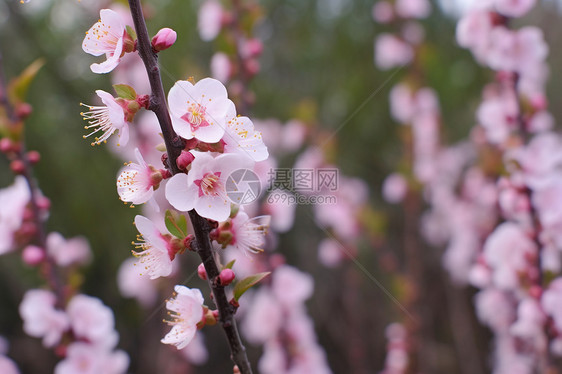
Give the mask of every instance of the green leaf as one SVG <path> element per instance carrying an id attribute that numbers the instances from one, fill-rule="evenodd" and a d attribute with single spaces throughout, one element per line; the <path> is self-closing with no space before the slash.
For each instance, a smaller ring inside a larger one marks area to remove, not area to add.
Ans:
<path id="1" fill-rule="evenodd" d="M 178 213 L 170 210 L 166 210 L 165 217 L 165 223 L 166 227 L 171 234 L 179 238 L 184 239 L 187 235 L 187 221 L 185 216 Z"/>
<path id="2" fill-rule="evenodd" d="M 131 26 L 127 25 L 126 26 L 126 31 L 133 41 L 135 41 L 137 39 L 137 35 L 135 31 Z"/>
<path id="3" fill-rule="evenodd" d="M 241 296 L 249 289 L 258 283 L 263 279 L 271 273 L 269 272 L 263 272 L 256 274 L 252 275 L 245 278 L 236 283 L 233 291 L 235 300 L 238 301 Z"/>
<path id="4" fill-rule="evenodd" d="M 129 100 L 136 100 L 137 96 L 137 95 L 135 91 L 132 87 L 125 84 L 115 84 L 117 85 L 113 85 L 113 87 L 118 96 L 118 97 L 123 98 Z"/>
<path id="5" fill-rule="evenodd" d="M 224 269 L 232 269 L 233 266 L 236 260 L 237 259 L 234 259 L 228 263 L 224 266 Z"/>
<path id="6" fill-rule="evenodd" d="M 35 77 L 41 68 L 46 62 L 41 58 L 36 60 L 27 67 L 19 76 L 12 80 L 8 88 L 8 93 L 9 99 L 12 104 L 16 104 L 24 101 L 29 87 Z"/>

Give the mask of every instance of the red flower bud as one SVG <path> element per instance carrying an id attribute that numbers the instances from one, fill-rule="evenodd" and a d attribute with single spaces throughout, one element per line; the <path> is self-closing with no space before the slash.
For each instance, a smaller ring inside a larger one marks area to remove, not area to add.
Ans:
<path id="1" fill-rule="evenodd" d="M 223 286 L 226 286 L 230 284 L 235 278 L 235 274 L 232 269 L 226 269 L 222 270 L 219 275 L 220 284 Z"/>
<path id="2" fill-rule="evenodd" d="M 153 37 L 151 42 L 153 50 L 157 52 L 164 50 L 172 46 L 175 42 L 177 38 L 177 33 L 173 30 L 169 28 L 164 28 L 159 30 L 157 34 Z"/>

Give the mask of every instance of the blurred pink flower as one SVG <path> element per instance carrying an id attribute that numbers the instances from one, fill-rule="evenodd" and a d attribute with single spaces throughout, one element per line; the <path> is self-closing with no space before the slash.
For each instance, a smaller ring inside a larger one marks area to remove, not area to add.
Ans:
<path id="1" fill-rule="evenodd" d="M 118 343 L 118 335 L 114 328 L 114 318 L 112 310 L 108 307 L 104 305 L 100 299 L 82 294 L 78 294 L 71 299 L 67 307 L 67 312 L 73 333 L 78 338 L 84 339 L 93 345 L 106 349 L 112 349 Z"/>
<path id="2" fill-rule="evenodd" d="M 375 42 L 375 63 L 379 69 L 386 70 L 404 65 L 410 62 L 414 56 L 414 52 L 411 46 L 395 36 L 388 33 L 380 33 Z"/>
<path id="3" fill-rule="evenodd" d="M 221 52 L 217 52 L 212 56 L 210 64 L 211 74 L 212 77 L 220 81 L 225 84 L 227 83 L 232 73 L 232 65 L 229 58 L 225 53 Z"/>
<path id="4" fill-rule="evenodd" d="M 59 232 L 51 232 L 47 238 L 47 254 L 54 259 L 57 265 L 64 267 L 75 264 L 82 265 L 88 264 L 91 261 L 92 255 L 88 241 L 83 237 L 77 237 L 66 240 Z"/>
<path id="5" fill-rule="evenodd" d="M 494 4 L 498 12 L 508 17 L 512 17 L 516 18 L 524 15 L 536 4 L 536 0 L 494 0 Z"/>
<path id="6" fill-rule="evenodd" d="M 129 357 L 122 351 L 113 351 L 107 350 L 82 342 L 74 342 L 68 346 L 66 358 L 57 364 L 53 374 L 126 374 L 129 364 Z"/>
<path id="7" fill-rule="evenodd" d="M 20 372 L 14 361 L 7 357 L 2 355 L 0 355 L 0 373 L 5 374 L 19 374 Z"/>
<path id="8" fill-rule="evenodd" d="M 0 205 L 3 209 L 0 209 L 0 255 L 10 252 L 14 249 L 14 234 L 21 226 L 25 209 L 29 201 L 30 194 L 28 186 L 23 176 L 17 176 L 13 184 L 0 190 Z"/>
<path id="9" fill-rule="evenodd" d="M 217 37 L 222 27 L 223 9 L 219 2 L 212 0 L 206 0 L 199 9 L 198 16 L 198 28 L 201 39 L 205 41 L 211 41 Z"/>
<path id="10" fill-rule="evenodd" d="M 135 298 L 143 307 L 150 307 L 156 302 L 158 295 L 155 282 L 151 281 L 148 275 L 140 275 L 134 265 L 135 259 L 133 258 L 128 258 L 120 265 L 117 275 L 117 283 L 122 296 L 130 298 Z"/>
<path id="11" fill-rule="evenodd" d="M 398 173 L 392 173 L 386 177 L 383 183 L 382 189 L 383 197 L 387 202 L 392 203 L 399 203 L 403 200 L 407 193 L 408 189 L 408 184 L 405 178 L 402 174 Z"/>
<path id="12" fill-rule="evenodd" d="M 416 18 L 420 19 L 425 18 L 430 14 L 431 10 L 431 6 L 428 0 L 397 0 L 395 4 L 396 12 L 400 17 L 405 18 Z"/>
<path id="13" fill-rule="evenodd" d="M 43 338 L 43 345 L 46 347 L 54 347 L 60 340 L 62 335 L 69 327 L 69 318 L 65 312 L 55 309 L 56 297 L 52 292 L 44 290 L 33 289 L 26 292 L 19 307 L 19 312 L 24 322 L 23 329 L 29 335 L 34 337 Z"/>

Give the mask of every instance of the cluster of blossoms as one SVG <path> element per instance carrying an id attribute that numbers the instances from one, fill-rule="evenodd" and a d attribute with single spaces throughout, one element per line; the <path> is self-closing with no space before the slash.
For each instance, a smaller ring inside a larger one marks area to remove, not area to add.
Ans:
<path id="1" fill-rule="evenodd" d="M 134 243 L 136 261 L 127 261 L 123 266 L 134 268 L 143 279 L 145 286 L 151 280 L 172 275 L 174 271 L 175 258 L 187 250 L 195 250 L 192 245 L 195 236 L 188 234 L 185 216 L 178 212 L 193 211 L 210 222 L 213 228 L 210 238 L 225 249 L 234 248 L 245 255 L 262 251 L 268 226 L 268 217 L 250 218 L 240 205 L 249 198 L 233 173 L 239 171 L 253 173 L 256 164 L 268 159 L 268 151 L 260 135 L 249 118 L 238 115 L 234 104 L 229 98 L 225 86 L 218 80 L 206 78 L 197 82 L 186 80 L 176 82 L 167 95 L 172 127 L 183 147 L 173 168 L 169 168 L 169 161 L 164 154 L 164 168 L 157 168 L 145 160 L 160 160 L 162 155 L 156 122 L 153 118 L 141 117 L 129 138 L 129 128 L 140 109 L 149 109 L 148 95 L 138 95 L 131 86 L 124 84 L 113 85 L 119 97 L 96 91 L 104 105 L 99 107 L 90 106 L 90 112 L 82 113 L 90 126 L 103 134 L 95 139 L 95 145 L 104 142 L 115 132 L 119 132 L 119 147 L 128 155 L 134 154 L 137 162 L 128 162 L 117 177 L 117 191 L 122 202 L 138 205 L 146 203 L 146 216 L 136 215 L 135 224 L 140 234 Z M 215 324 L 218 313 L 208 309 L 199 290 L 177 285 L 174 296 L 166 304 L 170 316 L 167 323 L 173 328 L 161 341 L 183 350 L 193 339 L 198 329 L 207 324 Z M 97 45 L 113 45 L 112 35 L 103 17 L 113 20 L 112 29 L 118 24 L 132 40 L 133 48 L 137 42 L 124 17 L 112 10 L 105 9 L 100 12 L 102 19 L 91 28 L 97 31 Z M 125 294 L 141 299 L 147 304 L 154 300 L 154 294 L 131 284 L 141 278 L 131 276 L 131 271 L 121 268 L 120 275 L 120 287 Z M 152 40 L 153 51 L 159 52 L 171 46 L 175 40 L 175 32 L 163 28 Z M 219 281 L 223 287 L 235 280 L 234 272 L 228 267 L 223 267 Z M 144 88 L 146 83 L 129 77 L 128 82 Z M 91 53 L 87 46 L 91 43 L 89 31 L 84 42 L 84 51 Z M 136 61 L 130 60 L 129 65 L 138 65 L 140 60 L 136 55 Z M 201 267 L 200 277 L 206 278 L 206 272 Z M 108 52 L 108 61 L 118 52 Z M 166 229 L 159 224 L 164 221 Z"/>
<path id="2" fill-rule="evenodd" d="M 404 203 L 406 219 L 405 227 L 416 224 L 420 213 L 416 208 L 418 198 L 416 192 L 421 184 L 428 184 L 442 176 L 442 168 L 441 161 L 448 161 L 440 153 L 440 136 L 441 118 L 439 101 L 436 92 L 431 88 L 426 86 L 418 69 L 421 63 L 420 57 L 425 45 L 425 31 L 419 20 L 426 18 L 431 14 L 431 4 L 425 0 L 398 1 L 394 2 L 377 2 L 373 8 L 373 18 L 377 23 L 390 25 L 397 33 L 380 33 L 375 40 L 375 65 L 381 70 L 406 67 L 407 76 L 391 88 L 389 97 L 391 117 L 401 125 L 400 132 L 404 153 L 399 172 L 392 173 L 383 181 L 382 192 L 383 198 L 390 203 Z M 419 370 L 415 360 L 411 361 L 411 356 L 415 356 L 422 343 L 418 339 L 418 332 L 423 328 L 408 320 L 401 323 L 393 323 L 387 326 L 387 353 L 384 370 L 380 373 L 396 374 Z M 406 273 L 402 274 L 396 269 L 391 269 L 399 279 L 405 281 L 412 294 L 404 297 L 405 308 L 415 313 L 419 310 L 419 289 L 423 288 L 423 280 L 418 278 L 421 276 L 406 265 Z M 420 261 L 413 257 L 418 250 L 417 244 L 404 240 L 403 249 L 406 264 Z"/>
<path id="3" fill-rule="evenodd" d="M 306 313 L 304 302 L 312 295 L 314 287 L 312 277 L 288 265 L 282 264 L 274 270 L 269 286 L 263 286 L 255 292 L 251 301 L 251 307 L 247 310 L 244 318 L 242 331 L 251 343 L 263 345 L 264 351 L 258 365 L 259 372 L 266 374 L 299 373 L 307 372 L 314 373 L 332 373 L 326 362 L 325 353 L 316 341 L 313 322 Z"/>
<path id="4" fill-rule="evenodd" d="M 60 361 L 55 368 L 54 373 L 59 374 L 96 373 L 121 374 L 126 372 L 129 364 L 129 357 L 122 351 L 114 349 L 118 341 L 118 335 L 114 328 L 114 319 L 113 312 L 98 299 L 90 296 L 79 294 L 72 297 L 64 310 L 58 309 L 56 296 L 50 291 L 36 289 L 27 291 L 20 306 L 20 313 L 24 322 L 24 331 L 31 336 L 43 339 L 43 345 L 48 348 L 58 347 L 57 351 L 64 352 L 65 359 Z"/>
<path id="5" fill-rule="evenodd" d="M 521 373 L 546 372 L 550 366 L 550 355 L 560 355 L 560 316 L 557 310 L 560 297 L 560 257 L 558 193 L 562 192 L 559 181 L 561 137 L 550 131 L 554 121 L 548 110 L 544 87 L 549 72 L 545 62 L 548 51 L 541 29 L 527 26 L 515 31 L 508 26 L 510 19 L 525 15 L 534 6 L 535 1 L 512 2 L 496 0 L 479 3 L 467 10 L 458 23 L 456 36 L 459 44 L 471 51 L 479 63 L 496 71 L 495 81 L 484 88 L 483 99 L 476 113 L 478 124 L 472 131 L 470 141 L 446 148 L 436 145 L 433 160 L 433 170 L 440 170 L 428 179 L 417 177 L 425 186 L 425 197 L 432 208 L 424 215 L 422 231 L 432 244 L 448 244 L 442 261 L 457 284 L 470 284 L 480 290 L 475 298 L 476 315 L 494 332 L 494 373 Z M 388 201 L 400 201 L 405 180 L 394 176 L 388 179 L 385 188 Z M 395 100 L 393 113 L 396 118 L 411 109 L 403 99 Z"/>
<path id="6" fill-rule="evenodd" d="M 17 134 L 22 131 L 16 127 L 23 123 L 15 121 L 16 126 L 11 125 L 2 129 L 8 135 L 0 140 L 1 151 L 10 159 L 11 169 L 17 175 L 13 184 L 0 190 L 0 254 L 4 255 L 18 251 L 26 265 L 37 268 L 49 284 L 52 290 L 32 289 L 26 292 L 20 305 L 19 310 L 23 323 L 23 330 L 32 337 L 41 338 L 45 347 L 54 349 L 55 353 L 64 359 L 58 363 L 53 372 L 59 374 L 70 374 L 102 372 L 112 374 L 121 374 L 127 371 L 129 364 L 129 357 L 123 352 L 115 349 L 119 339 L 114 327 L 114 319 L 112 311 L 97 298 L 79 294 L 76 282 L 67 284 L 67 280 L 76 276 L 76 272 L 80 266 L 88 264 L 91 259 L 91 251 L 88 242 L 82 237 L 66 239 L 58 232 L 45 233 L 45 222 L 48 216 L 50 202 L 35 185 L 30 166 L 40 161 L 39 155 L 36 151 L 25 152 L 23 143 Z M 14 374 L 19 372 L 15 364 L 4 355 L 8 346 L 1 348 L 0 365 L 0 372 Z M 27 104 L 19 103 L 19 108 Z M 17 114 L 19 120 L 24 119 Z"/>

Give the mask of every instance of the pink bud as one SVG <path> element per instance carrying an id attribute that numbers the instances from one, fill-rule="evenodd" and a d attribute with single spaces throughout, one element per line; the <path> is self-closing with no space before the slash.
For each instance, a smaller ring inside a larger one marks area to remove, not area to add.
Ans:
<path id="1" fill-rule="evenodd" d="M 13 160 L 10 164 L 10 169 L 16 174 L 23 174 L 25 170 L 25 166 L 22 160 Z"/>
<path id="2" fill-rule="evenodd" d="M 219 275 L 220 283 L 222 286 L 226 286 L 230 284 L 235 278 L 235 275 L 232 269 L 226 269 L 222 270 Z"/>
<path id="3" fill-rule="evenodd" d="M 13 149 L 13 145 L 12 141 L 8 138 L 3 138 L 1 139 L 0 140 L 0 152 L 5 153 L 11 152 Z"/>
<path id="4" fill-rule="evenodd" d="M 180 170 L 186 170 L 186 169 L 191 163 L 194 159 L 195 158 L 191 152 L 183 151 L 182 151 L 179 157 L 178 157 L 176 161 L 177 165 Z"/>
<path id="5" fill-rule="evenodd" d="M 31 164 L 37 164 L 40 160 L 40 156 L 39 152 L 32 150 L 34 151 L 29 151 L 27 154 L 28 159 Z"/>
<path id="6" fill-rule="evenodd" d="M 45 253 L 40 247 L 33 245 L 29 245 L 23 249 L 22 256 L 24 263 L 31 266 L 35 266 L 41 263 L 45 258 Z"/>
<path id="7" fill-rule="evenodd" d="M 41 196 L 37 198 L 37 204 L 40 210 L 46 211 L 50 209 L 51 204 L 50 199 L 46 198 L 48 197 Z"/>
<path id="8" fill-rule="evenodd" d="M 154 51 L 158 52 L 166 49 L 172 46 L 175 42 L 177 38 L 177 33 L 173 30 L 169 28 L 164 28 L 159 30 L 157 34 L 153 37 L 152 42 L 152 46 Z"/>
<path id="9" fill-rule="evenodd" d="M 198 272 L 198 276 L 203 280 L 207 280 L 207 274 L 203 264 L 202 262 L 198 267 L 197 272 Z"/>
<path id="10" fill-rule="evenodd" d="M 26 103 L 21 103 L 16 106 L 16 114 L 18 118 L 23 119 L 27 118 L 32 112 L 32 107 L 30 104 Z"/>

